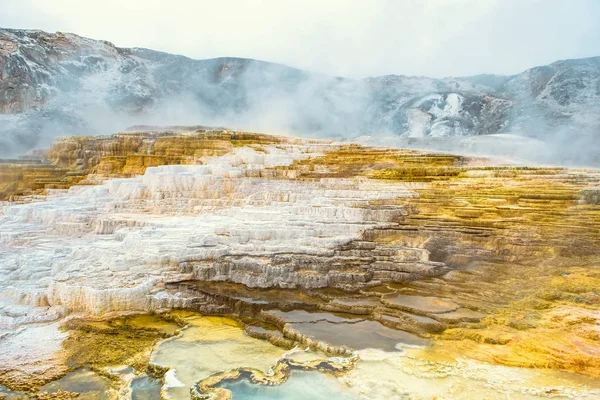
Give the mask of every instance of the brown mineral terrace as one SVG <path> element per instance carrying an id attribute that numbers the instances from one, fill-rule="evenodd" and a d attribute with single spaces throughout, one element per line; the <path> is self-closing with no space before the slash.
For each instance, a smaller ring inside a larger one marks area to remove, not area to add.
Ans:
<path id="1" fill-rule="evenodd" d="M 318 369 L 337 375 L 361 365 L 358 354 L 371 348 L 390 353 L 398 350 L 398 343 L 422 348 L 418 357 L 436 362 L 466 358 L 489 365 L 568 371 L 600 379 L 600 173 L 596 170 L 504 165 L 480 158 L 231 131 L 202 129 L 188 132 L 128 132 L 106 137 L 59 138 L 38 162 L 0 164 L 0 194 L 6 202 L 0 217 L 0 272 L 6 277 L 0 287 L 0 328 L 0 347 L 19 339 L 16 328 L 58 323 L 62 325 L 57 351 L 38 360 L 30 353 L 25 361 L 8 351 L 0 352 L 0 384 L 29 395 L 70 372 L 86 367 L 104 376 L 108 367 L 126 365 L 165 382 L 166 364 L 161 364 L 159 343 L 172 341 L 207 315 L 227 317 L 250 338 L 280 349 L 309 348 L 321 356 L 302 363 L 283 358 L 273 365 L 275 375 L 267 376 L 252 365 L 225 366 L 190 382 L 194 398 L 228 398 L 228 391 L 216 387 L 220 381 L 244 378 L 267 384 L 288 379 L 290 368 Z M 118 394 L 121 381 L 111 376 L 109 386 Z M 30 365 L 46 362 L 48 367 L 33 373 Z"/>

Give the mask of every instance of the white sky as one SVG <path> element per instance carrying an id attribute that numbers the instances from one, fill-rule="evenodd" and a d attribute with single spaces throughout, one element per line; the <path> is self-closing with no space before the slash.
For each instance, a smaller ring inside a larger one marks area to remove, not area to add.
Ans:
<path id="1" fill-rule="evenodd" d="M 559 59 L 600 56 L 600 0 L 296 0 L 0 0 L 0 26 L 12 28 L 32 28 L 50 31 L 66 31 L 97 39 L 108 40 L 122 47 L 145 47 L 197 58 L 232 56 L 261 59 L 334 75 L 361 77 L 369 75 L 398 74 L 440 77 L 469 75 L 481 73 L 512 74 L 537 65 L 547 64 Z"/>

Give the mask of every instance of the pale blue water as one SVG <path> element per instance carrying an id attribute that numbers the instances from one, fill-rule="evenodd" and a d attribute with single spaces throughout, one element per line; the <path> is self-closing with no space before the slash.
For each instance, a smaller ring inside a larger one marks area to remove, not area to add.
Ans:
<path id="1" fill-rule="evenodd" d="M 230 383 L 226 383 L 219 386 L 231 390 L 233 394 L 233 400 L 304 400 L 308 399 L 315 400 L 358 400 L 358 397 L 348 392 L 343 384 L 336 379 L 317 372 L 312 372 L 294 371 L 288 381 L 278 386 L 263 386 L 250 383 L 246 380 Z"/>
<path id="2" fill-rule="evenodd" d="M 110 381 L 106 378 L 97 374 L 91 370 L 85 368 L 81 368 L 67 374 L 63 377 L 55 381 L 49 383 L 43 386 L 40 391 L 50 393 L 55 393 L 61 390 L 80 394 L 79 399 L 107 400 L 111 399 L 106 390 L 110 387 Z"/>
<path id="3" fill-rule="evenodd" d="M 143 374 L 133 379 L 130 386 L 131 390 L 131 400 L 161 400 L 161 387 L 162 383 L 159 379 L 153 378 Z"/>

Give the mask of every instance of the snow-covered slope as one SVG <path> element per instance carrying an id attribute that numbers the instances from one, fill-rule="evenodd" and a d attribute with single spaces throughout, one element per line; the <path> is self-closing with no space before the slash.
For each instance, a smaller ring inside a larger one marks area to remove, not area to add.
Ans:
<path id="1" fill-rule="evenodd" d="M 532 136 L 550 135 L 574 127 L 594 135 L 600 125 L 600 58 L 561 61 L 545 67 L 537 67 L 512 77 L 484 75 L 465 78 L 436 79 L 393 75 L 357 80 L 324 76 L 281 65 L 248 59 L 226 58 L 199 60 L 138 48 L 126 49 L 116 47 L 110 43 L 64 33 L 51 34 L 39 31 L 0 29 L 0 156 L 30 149 L 47 139 L 59 135 L 108 133 L 136 124 L 198 124 L 226 126 L 236 128 L 327 137 L 389 134 L 412 137 L 469 136 L 511 131 Z"/>
<path id="2" fill-rule="evenodd" d="M 558 125 L 567 129 L 573 126 L 594 126 L 597 134 L 600 123 L 600 56 L 594 58 L 558 61 L 548 66 L 536 67 L 508 79 L 502 88 L 503 93 L 514 100 L 514 107 L 512 113 L 515 127 L 540 135 Z"/>

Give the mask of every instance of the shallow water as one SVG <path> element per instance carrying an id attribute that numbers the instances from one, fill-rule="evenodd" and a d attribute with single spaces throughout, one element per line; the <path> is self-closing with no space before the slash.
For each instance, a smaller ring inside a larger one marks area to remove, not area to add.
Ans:
<path id="1" fill-rule="evenodd" d="M 290 325 L 293 329 L 305 335 L 335 346 L 345 346 L 357 350 L 369 348 L 373 348 L 390 351 L 395 351 L 400 345 L 416 345 L 421 346 L 426 345 L 428 341 L 410 333 L 401 330 L 397 330 L 386 327 L 377 322 L 366 320 L 354 323 L 334 323 L 326 321 L 294 323 Z"/>
<path id="2" fill-rule="evenodd" d="M 284 320 L 289 323 L 297 323 L 321 321 L 326 321 L 336 323 L 356 322 L 364 319 L 364 317 L 347 314 L 323 312 L 310 312 L 302 310 L 283 311 L 277 310 L 270 310 L 268 313 L 283 319 Z"/>
<path id="3" fill-rule="evenodd" d="M 347 387 L 337 379 L 317 372 L 313 372 L 293 371 L 291 377 L 283 384 L 276 386 L 265 386 L 253 384 L 245 380 L 234 382 L 223 383 L 220 387 L 226 388 L 232 391 L 233 396 L 233 400 L 269 400 L 273 399 L 302 400 L 308 399 L 315 400 L 359 400 L 358 396 L 349 392 Z"/>
<path id="4" fill-rule="evenodd" d="M 21 392 L 14 391 L 7 388 L 6 386 L 0 385 L 0 399 L 7 400 L 19 400 L 25 398 L 25 394 Z"/>
<path id="5" fill-rule="evenodd" d="M 57 380 L 46 385 L 41 388 L 41 392 L 55 393 L 60 390 L 70 392 L 79 393 L 78 399 L 103 400 L 107 400 L 112 399 L 108 393 L 110 386 L 110 382 L 107 378 L 103 377 L 88 369 L 83 368 L 74 371 Z"/>
<path id="6" fill-rule="evenodd" d="M 357 306 L 361 306 L 374 307 L 382 305 L 379 298 L 334 298 L 332 302 L 344 305 Z"/>
<path id="7" fill-rule="evenodd" d="M 410 318 L 422 323 L 429 324 L 435 324 L 439 323 L 435 319 L 428 317 L 416 314 L 405 312 L 403 313 Z"/>
<path id="8" fill-rule="evenodd" d="M 161 389 L 162 383 L 159 379 L 153 378 L 143 374 L 133 379 L 130 385 L 131 391 L 131 400 L 161 400 Z"/>

